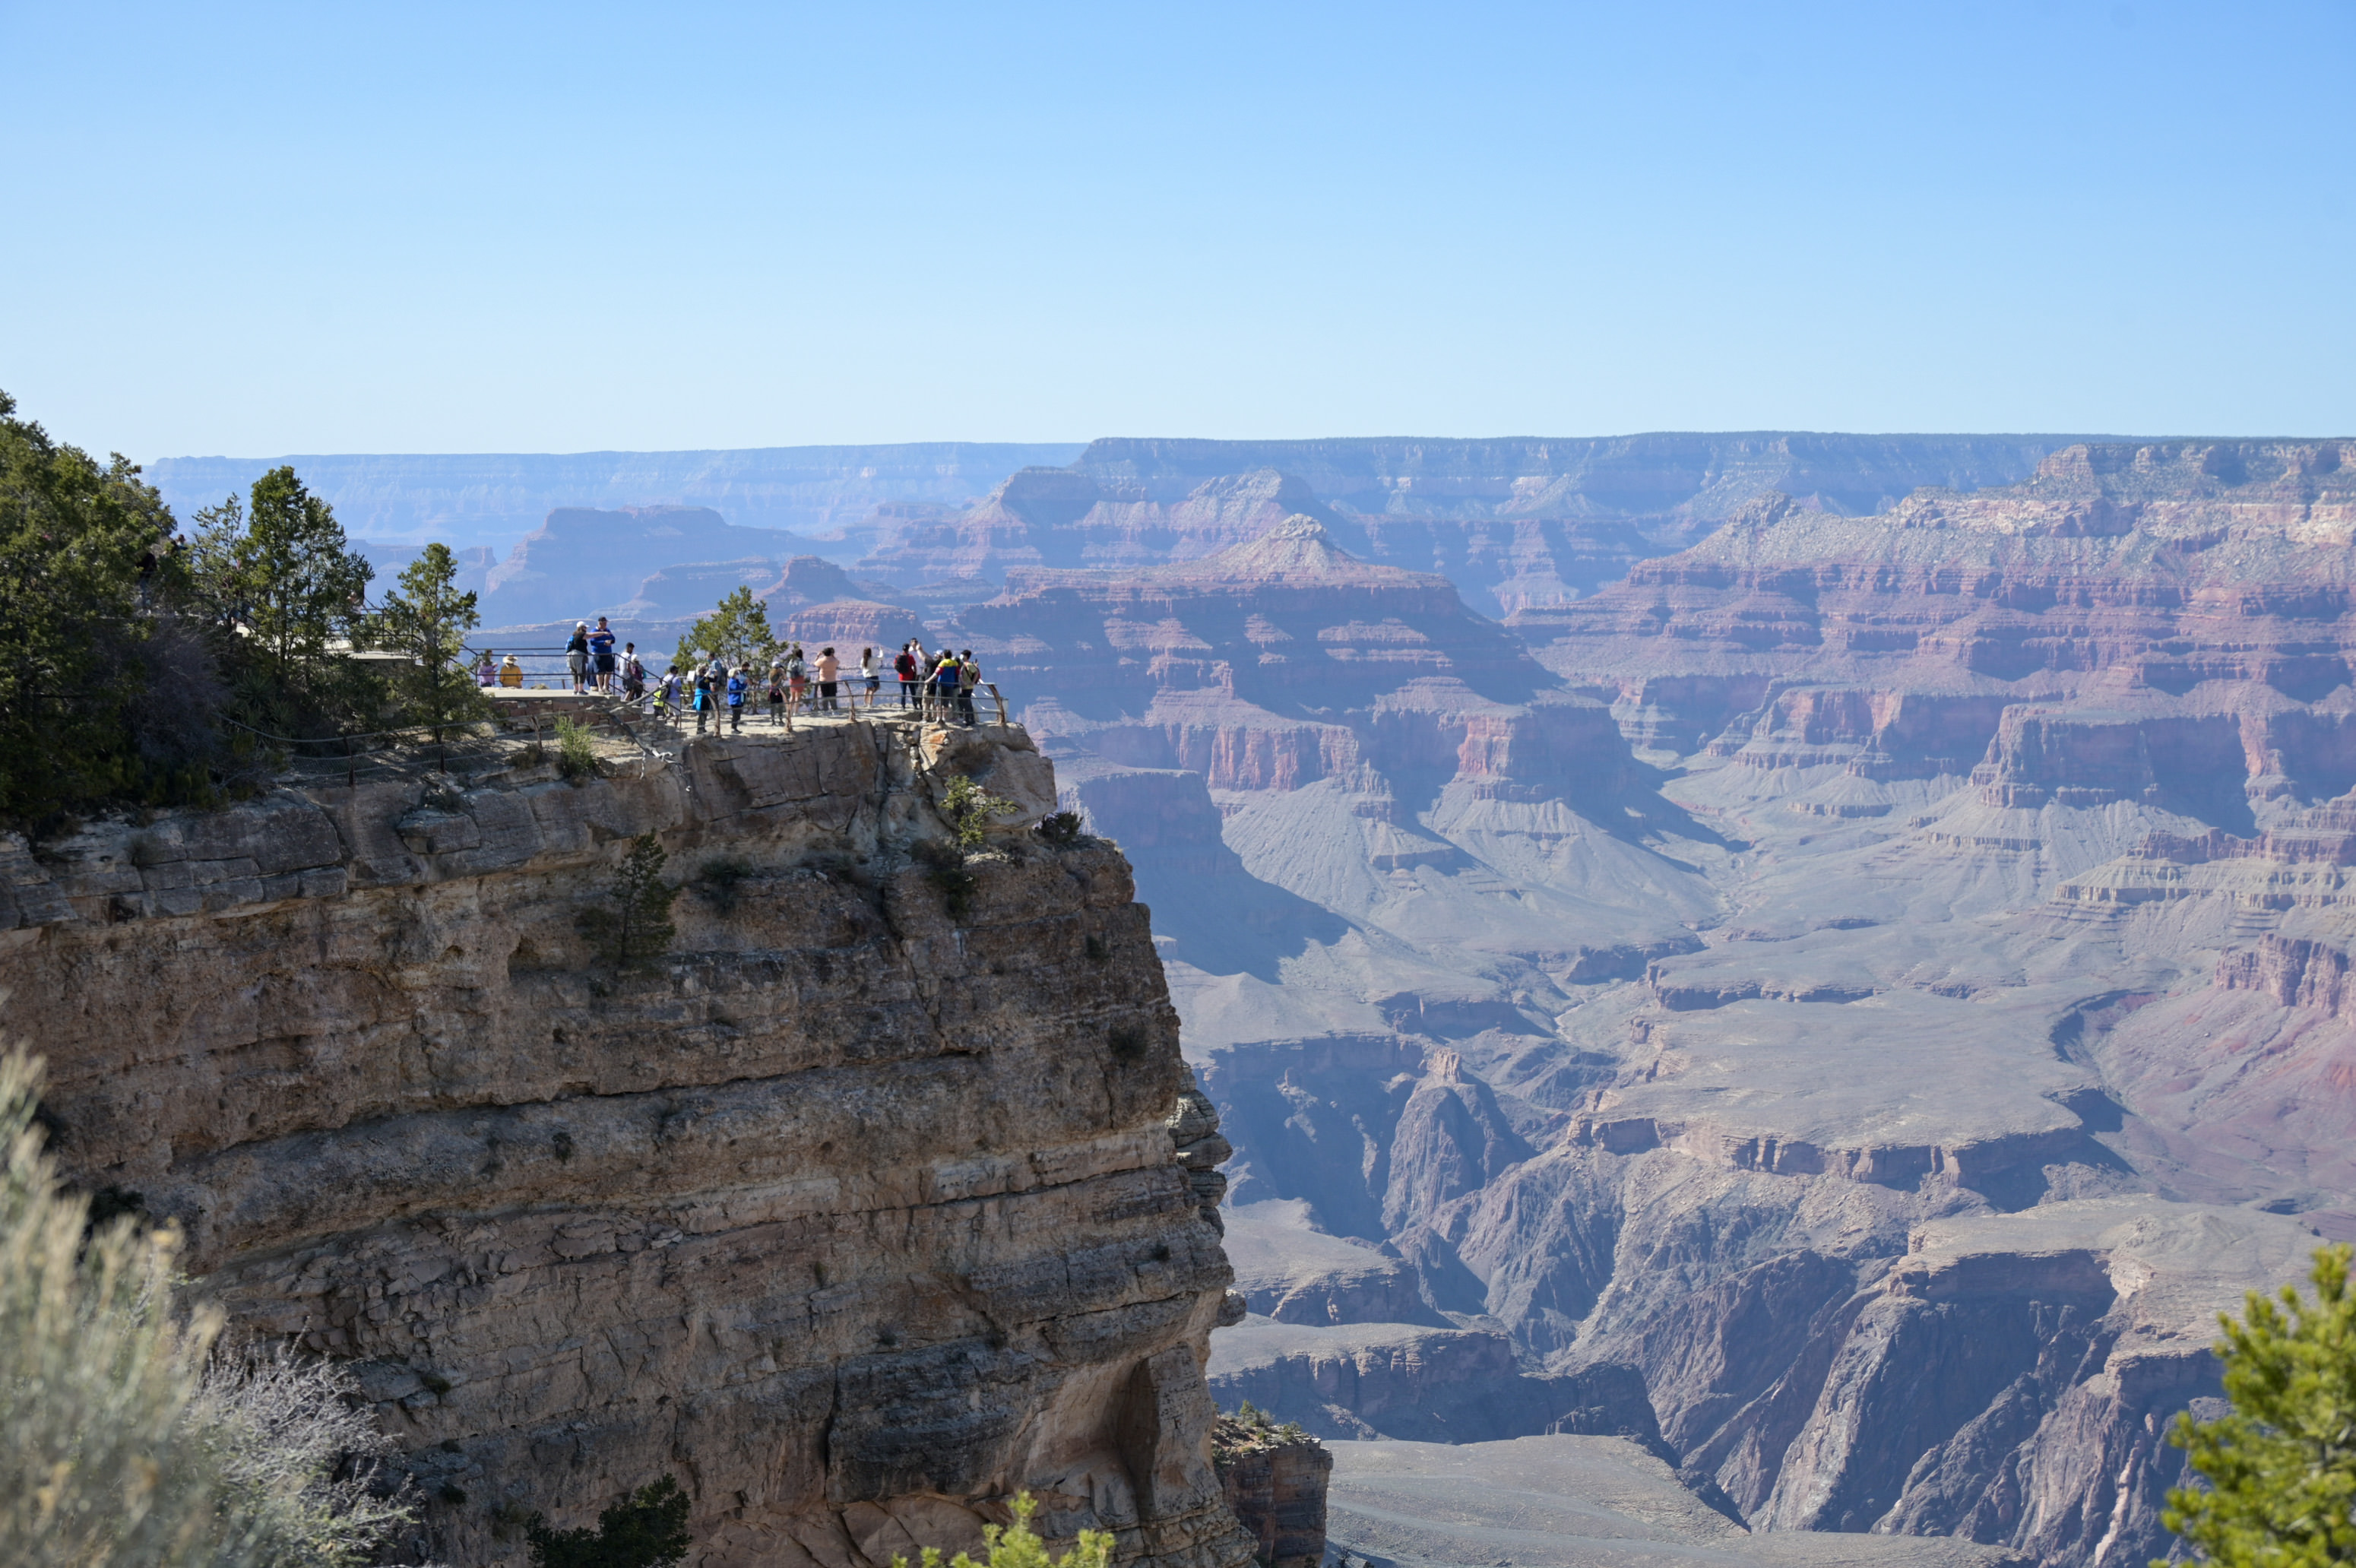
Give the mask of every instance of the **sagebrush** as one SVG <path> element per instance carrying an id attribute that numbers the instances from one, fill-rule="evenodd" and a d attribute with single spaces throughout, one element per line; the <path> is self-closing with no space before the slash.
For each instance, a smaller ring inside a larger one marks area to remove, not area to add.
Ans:
<path id="1" fill-rule="evenodd" d="M 88 1200 L 61 1189 L 34 1120 L 40 1066 L 14 1055 L 0 1062 L 0 1562 L 21 1568 L 350 1568 L 376 1556 L 412 1513 L 403 1498 L 380 1496 L 373 1462 L 390 1447 L 349 1402 L 349 1375 L 280 1351 L 220 1351 L 220 1315 L 207 1304 L 175 1305 L 177 1236 L 126 1214 L 90 1230 Z"/>

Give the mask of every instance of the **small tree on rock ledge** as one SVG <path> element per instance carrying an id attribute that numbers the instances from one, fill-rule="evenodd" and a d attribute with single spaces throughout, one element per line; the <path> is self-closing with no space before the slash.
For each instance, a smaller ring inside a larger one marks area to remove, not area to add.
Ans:
<path id="1" fill-rule="evenodd" d="M 579 912 L 576 927 L 598 947 L 600 958 L 611 968 L 653 965 L 668 949 L 676 932 L 669 913 L 679 890 L 662 884 L 661 875 L 667 857 L 653 832 L 639 836 L 617 871 L 606 899 Z"/>

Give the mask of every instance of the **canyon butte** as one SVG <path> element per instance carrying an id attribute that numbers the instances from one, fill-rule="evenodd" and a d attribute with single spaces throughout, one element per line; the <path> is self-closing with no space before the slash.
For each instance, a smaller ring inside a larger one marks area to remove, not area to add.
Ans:
<path id="1" fill-rule="evenodd" d="M 352 1360 L 428 1499 L 424 1544 L 455 1563 L 520 1562 L 519 1519 L 584 1522 L 624 1487 L 679 1474 L 706 1563 L 857 1568 L 973 1538 L 1017 1486 L 1043 1496 L 1050 1534 L 1112 1528 L 1122 1561 L 1218 1568 L 1306 1552 L 1302 1529 L 1239 1530 L 1209 1461 L 1215 1406 L 1253 1405 L 1328 1441 L 1333 1543 L 1380 1563 L 1542 1563 L 1692 1557 L 2105 1565 L 2164 1556 L 2174 1413 L 2219 1409 L 2214 1314 L 2299 1274 L 2319 1238 L 2351 1239 L 2356 855 L 2356 442 L 1766 435 L 1562 441 L 1104 442 L 958 491 L 943 464 L 894 493 L 842 467 L 648 459 L 482 571 L 491 617 L 631 611 L 642 628 L 742 582 L 803 625 L 975 650 L 1021 723 L 948 735 L 843 723 L 776 738 L 618 746 L 579 789 L 519 759 L 462 777 L 294 785 L 224 811 L 104 822 L 4 855 L 0 973 L 11 1035 L 49 1058 L 53 1143 L 76 1180 L 184 1226 L 202 1284 L 243 1326 Z M 636 836 L 655 832 L 682 883 L 679 941 L 659 966 L 612 972 L 575 929 Z M 926 858 L 957 775 L 1013 801 L 953 897 Z M 371 497 L 462 495 L 479 458 L 364 464 Z M 793 496 L 801 514 L 728 521 L 729 494 Z M 656 542 L 642 574 L 594 555 L 622 531 Z M 1066 844 L 1034 831 L 1060 799 L 1090 830 Z M 1270 1478 L 1301 1517 L 1323 1471 Z"/>

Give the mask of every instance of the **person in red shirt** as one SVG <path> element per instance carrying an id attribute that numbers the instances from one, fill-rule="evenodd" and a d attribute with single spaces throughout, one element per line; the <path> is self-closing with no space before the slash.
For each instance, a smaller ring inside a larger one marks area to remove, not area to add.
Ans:
<path id="1" fill-rule="evenodd" d="M 905 709 L 916 706 L 917 699 L 918 666 L 913 643 L 905 644 L 894 660 L 894 667 L 900 686 L 900 706 Z"/>

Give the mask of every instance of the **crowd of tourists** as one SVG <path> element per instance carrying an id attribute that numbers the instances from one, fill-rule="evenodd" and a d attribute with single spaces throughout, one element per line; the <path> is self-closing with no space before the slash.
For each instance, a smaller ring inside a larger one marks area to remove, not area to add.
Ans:
<path id="1" fill-rule="evenodd" d="M 898 709 L 913 717 L 972 726 L 978 722 L 974 695 L 982 682 L 981 668 L 972 650 L 929 650 L 912 639 L 886 661 L 873 647 L 862 648 L 853 671 L 830 645 L 809 660 L 798 641 L 780 648 L 764 671 L 718 657 L 673 664 L 656 679 L 630 642 L 621 642 L 604 616 L 594 625 L 577 623 L 564 653 L 574 694 L 610 694 L 645 706 L 651 715 L 681 723 L 692 714 L 696 731 L 742 730 L 746 708 L 765 709 L 772 725 L 789 726 L 796 714 L 843 714 L 878 707 L 886 673 L 898 686 Z M 521 688 L 526 677 L 516 655 L 484 651 L 473 669 L 483 687 Z"/>

